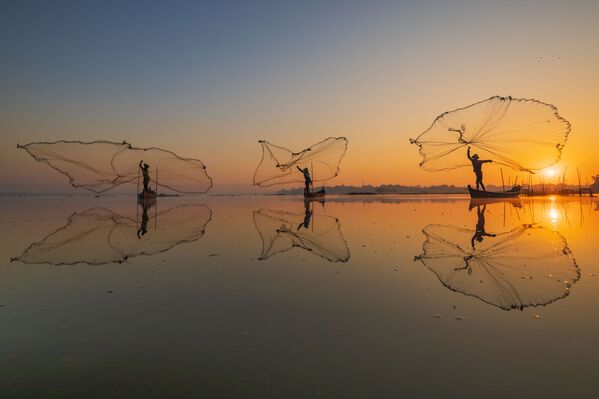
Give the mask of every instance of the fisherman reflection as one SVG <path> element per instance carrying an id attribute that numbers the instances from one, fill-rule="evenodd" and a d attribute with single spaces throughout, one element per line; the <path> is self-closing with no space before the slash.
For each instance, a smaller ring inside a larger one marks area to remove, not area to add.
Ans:
<path id="1" fill-rule="evenodd" d="M 148 207 L 145 203 L 140 205 L 143 207 L 141 221 L 139 229 L 137 231 L 137 235 L 139 239 L 147 233 L 147 225 L 149 220 L 148 211 L 149 205 Z"/>
<path id="2" fill-rule="evenodd" d="M 473 251 L 475 248 L 475 242 L 481 243 L 485 237 L 496 237 L 496 234 L 487 233 L 485 229 L 485 219 L 486 205 L 477 205 L 477 214 L 478 220 L 476 225 L 475 232 L 471 240 L 471 244 Z"/>
<path id="3" fill-rule="evenodd" d="M 304 200 L 305 213 L 304 217 L 304 221 L 298 225 L 297 231 L 298 231 L 303 227 L 307 229 L 308 229 L 310 224 L 312 215 L 312 211 L 310 208 L 310 201 Z"/>

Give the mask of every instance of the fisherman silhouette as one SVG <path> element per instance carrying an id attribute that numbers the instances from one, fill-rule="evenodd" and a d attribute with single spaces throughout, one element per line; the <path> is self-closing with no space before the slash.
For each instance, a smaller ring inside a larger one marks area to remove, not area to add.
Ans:
<path id="1" fill-rule="evenodd" d="M 305 182 L 304 196 L 306 197 L 309 195 L 310 191 L 310 186 L 312 183 L 312 179 L 310 175 L 309 169 L 306 167 L 302 169 L 298 166 L 295 167 L 303 174 Z"/>
<path id="2" fill-rule="evenodd" d="M 310 208 L 310 201 L 305 199 L 304 204 L 305 208 L 305 212 L 304 221 L 298 225 L 297 231 L 298 231 L 303 227 L 307 229 L 309 228 L 310 223 L 312 215 L 312 212 Z"/>
<path id="3" fill-rule="evenodd" d="M 483 183 L 483 178 L 482 167 L 484 163 L 490 163 L 494 161 L 490 160 L 480 160 L 478 154 L 470 155 L 471 148 L 469 146 L 467 150 L 467 155 L 472 164 L 473 170 L 476 176 L 476 189 L 479 190 L 479 186 L 481 186 L 483 191 L 487 191 Z"/>
<path id="4" fill-rule="evenodd" d="M 477 216 L 478 218 L 476 226 L 474 235 L 472 237 L 471 241 L 472 249 L 475 250 L 475 242 L 482 242 L 485 237 L 495 237 L 496 234 L 487 233 L 485 229 L 485 219 L 486 205 L 480 206 L 482 205 L 477 205 Z"/>
<path id="5" fill-rule="evenodd" d="M 149 173 L 149 165 L 145 163 L 144 164 L 142 159 L 139 164 L 139 169 L 140 167 L 143 177 L 143 191 L 149 193 L 153 192 L 149 187 L 150 178 Z M 143 167 L 142 165 L 143 162 Z"/>
<path id="6" fill-rule="evenodd" d="M 141 221 L 139 229 L 137 231 L 137 235 L 140 240 L 142 238 L 141 237 L 147 233 L 147 226 L 149 219 L 147 210 L 150 207 L 143 204 L 142 207 L 143 208 Z"/>

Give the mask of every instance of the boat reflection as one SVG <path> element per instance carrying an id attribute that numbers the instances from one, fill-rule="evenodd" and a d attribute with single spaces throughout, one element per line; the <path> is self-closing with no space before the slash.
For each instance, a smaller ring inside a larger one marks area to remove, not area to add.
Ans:
<path id="1" fill-rule="evenodd" d="M 259 259 L 263 260 L 280 253 L 286 252 L 294 248 L 300 248 L 319 256 L 331 262 L 347 262 L 350 258 L 349 249 L 341 231 L 341 227 L 338 218 L 324 214 L 314 214 L 314 201 L 304 201 L 304 213 L 262 209 L 254 211 L 253 216 L 254 224 L 262 240 L 262 247 Z"/>
<path id="2" fill-rule="evenodd" d="M 524 224 L 507 231 L 490 233 L 486 231 L 485 218 L 486 205 L 478 205 L 477 210 L 477 223 L 474 230 L 457 226 L 434 224 L 426 226 L 422 231 L 425 236 L 422 253 L 415 258 L 435 274 L 444 286 L 453 291 L 477 298 L 487 303 L 505 310 L 520 309 L 531 306 L 545 305 L 567 296 L 571 287 L 580 277 L 579 268 L 563 236 L 557 232 L 534 224 Z"/>
<path id="3" fill-rule="evenodd" d="M 503 199 L 481 198 L 474 198 L 470 200 L 469 207 L 469 211 L 477 207 L 485 205 L 496 204 L 500 203 L 505 205 L 506 204 L 510 204 L 515 208 L 519 209 L 523 207 L 522 202 L 520 198 L 507 198 Z"/>
<path id="4" fill-rule="evenodd" d="M 10 260 L 31 264 L 70 265 L 81 263 L 95 265 L 124 262 L 130 258 L 142 255 L 155 255 L 169 250 L 178 245 L 195 241 L 203 236 L 207 225 L 211 219 L 212 212 L 205 204 L 180 205 L 160 212 L 154 207 L 154 215 L 149 215 L 149 206 L 142 206 L 141 222 L 137 216 L 124 216 L 104 207 L 94 207 L 81 212 L 75 212 L 67 218 L 66 224 L 39 241 L 33 243 L 19 256 Z"/>

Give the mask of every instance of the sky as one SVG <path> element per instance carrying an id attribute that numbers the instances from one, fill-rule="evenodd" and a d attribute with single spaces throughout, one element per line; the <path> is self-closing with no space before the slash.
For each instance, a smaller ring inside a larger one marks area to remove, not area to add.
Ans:
<path id="1" fill-rule="evenodd" d="M 0 191 L 70 191 L 65 178 L 15 147 L 17 143 L 60 140 L 126 140 L 139 147 L 159 147 L 202 160 L 214 182 L 213 192 L 261 191 L 251 187 L 253 173 L 261 157 L 259 139 L 299 151 L 329 136 L 346 136 L 350 143 L 338 177 L 328 184 L 468 184 L 472 181 L 471 170 L 432 173 L 419 169 L 419 151 L 408 141 L 427 129 L 438 114 L 497 95 L 532 98 L 556 105 L 573 127 L 558 169 L 568 168 L 568 179 L 574 183 L 577 166 L 586 180 L 599 173 L 596 151 L 599 140 L 598 114 L 599 104 L 599 1 L 399 1 L 205 2 L 100 1 L 4 1 L 0 5 Z M 487 183 L 500 183 L 498 167 L 486 167 Z"/>

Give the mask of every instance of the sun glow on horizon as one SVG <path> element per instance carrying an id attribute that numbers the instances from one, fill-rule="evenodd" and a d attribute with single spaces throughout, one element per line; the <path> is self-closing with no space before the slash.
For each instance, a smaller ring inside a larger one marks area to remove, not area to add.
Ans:
<path id="1" fill-rule="evenodd" d="M 543 172 L 545 176 L 550 178 L 554 177 L 558 175 L 558 171 L 557 168 L 553 167 L 551 167 L 544 169 Z"/>

